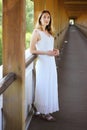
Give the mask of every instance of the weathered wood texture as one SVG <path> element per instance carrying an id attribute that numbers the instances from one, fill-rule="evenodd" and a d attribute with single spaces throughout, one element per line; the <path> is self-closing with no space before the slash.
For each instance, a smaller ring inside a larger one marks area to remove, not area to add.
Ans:
<path id="1" fill-rule="evenodd" d="M 25 103 L 25 82 L 25 0 L 3 0 L 3 71 L 4 77 L 7 73 L 12 72 L 14 72 L 17 76 L 17 80 L 6 90 L 3 96 L 3 103 L 4 121 L 4 130 L 24 130 L 25 128 L 25 109 L 24 111 Z"/>

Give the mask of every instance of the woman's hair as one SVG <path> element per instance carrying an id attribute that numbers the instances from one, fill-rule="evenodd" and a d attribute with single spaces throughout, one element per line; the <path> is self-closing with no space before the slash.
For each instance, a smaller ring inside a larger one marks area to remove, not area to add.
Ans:
<path id="1" fill-rule="evenodd" d="M 44 30 L 42 28 L 41 19 L 44 13 L 48 13 L 50 17 L 50 21 L 48 25 L 46 26 L 45 30 L 47 30 L 51 35 L 52 33 L 52 26 L 51 28 L 52 24 L 51 26 L 52 22 L 51 15 L 49 11 L 47 10 L 43 10 L 40 14 L 37 21 L 36 28 L 42 30 Z"/>

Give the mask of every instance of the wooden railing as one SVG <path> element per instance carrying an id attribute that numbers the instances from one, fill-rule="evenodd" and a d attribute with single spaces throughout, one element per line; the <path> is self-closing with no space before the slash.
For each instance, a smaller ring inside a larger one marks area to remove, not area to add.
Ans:
<path id="1" fill-rule="evenodd" d="M 26 59 L 26 69 L 37 57 L 37 55 L 32 55 Z"/>
<path id="2" fill-rule="evenodd" d="M 24 129 L 28 130 L 29 128 L 30 122 L 32 118 L 32 116 L 34 112 L 33 101 L 34 103 L 34 94 L 32 98 L 33 98 L 32 105 L 31 103 L 32 107 L 31 110 L 29 112 L 25 121 L 25 124 L 26 128 Z M 26 69 L 33 61 L 34 63 L 34 61 L 37 57 L 37 55 L 32 55 L 26 59 L 26 65 L 25 63 Z M 33 65 L 32 71 L 33 85 L 32 87 L 34 87 L 34 90 L 32 91 L 35 91 L 35 69 Z"/>
<path id="3" fill-rule="evenodd" d="M 16 74 L 11 72 L 12 73 L 7 74 L 5 77 L 0 80 L 0 95 L 13 83 L 16 79 Z"/>
<path id="4" fill-rule="evenodd" d="M 11 72 L 12 73 L 9 73 L 4 77 L 0 80 L 0 96 L 10 85 L 11 84 L 17 79 L 15 78 L 17 78 L 15 73 Z M 32 63 L 37 56 L 36 55 L 32 55 L 28 58 L 27 59 L 25 65 L 27 67 Z"/>
<path id="5" fill-rule="evenodd" d="M 8 90 L 8 88 L 17 78 L 16 74 L 12 72 L 9 73 L 4 77 L 0 80 L 0 95 L 4 93 L 7 88 Z M 29 56 L 26 60 L 25 67 L 27 68 L 37 57 L 37 55 L 33 55 Z M 25 123 L 26 123 L 26 129 L 28 127 L 29 123 L 30 117 L 28 117 Z M 2 112 L 2 119 L 3 117 L 3 111 Z M 1 109 L 3 110 L 3 108 Z M 3 129 L 3 128 L 2 127 L 2 129 Z"/>
<path id="6" fill-rule="evenodd" d="M 4 93 L 4 92 L 16 79 L 17 78 L 15 73 L 12 72 L 8 74 L 0 80 L 0 95 Z M 2 117 L 2 130 L 3 130 L 3 108 L 1 108 L 1 114 L 2 116 L 0 118 Z"/>

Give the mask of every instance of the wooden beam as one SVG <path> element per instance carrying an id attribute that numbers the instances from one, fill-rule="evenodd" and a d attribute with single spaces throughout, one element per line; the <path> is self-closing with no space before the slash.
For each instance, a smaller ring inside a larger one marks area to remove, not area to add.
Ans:
<path id="1" fill-rule="evenodd" d="M 65 1 L 64 4 L 71 5 L 71 4 L 76 5 L 83 5 L 87 4 L 87 2 L 85 1 Z"/>
<path id="2" fill-rule="evenodd" d="M 3 70 L 4 76 L 8 73 L 13 72 L 17 75 L 17 79 L 5 92 L 3 96 L 3 103 L 4 121 L 4 130 L 25 130 L 25 92 L 25 18 L 25 0 L 3 0 Z"/>

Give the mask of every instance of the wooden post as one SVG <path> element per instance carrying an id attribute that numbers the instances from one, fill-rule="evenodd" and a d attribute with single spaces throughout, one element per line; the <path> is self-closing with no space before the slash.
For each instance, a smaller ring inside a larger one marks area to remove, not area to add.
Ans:
<path id="1" fill-rule="evenodd" d="M 25 0 L 3 0 L 3 69 L 4 77 L 7 73 L 12 72 L 16 73 L 17 77 L 17 80 L 13 83 L 10 86 L 3 95 L 3 103 L 4 121 L 4 130 L 25 130 L 25 108 L 24 110 L 25 104 L 25 83 Z"/>
<path id="2" fill-rule="evenodd" d="M 41 11 L 45 9 L 45 1 L 43 0 L 34 0 L 34 24 L 36 24 L 38 16 Z"/>

